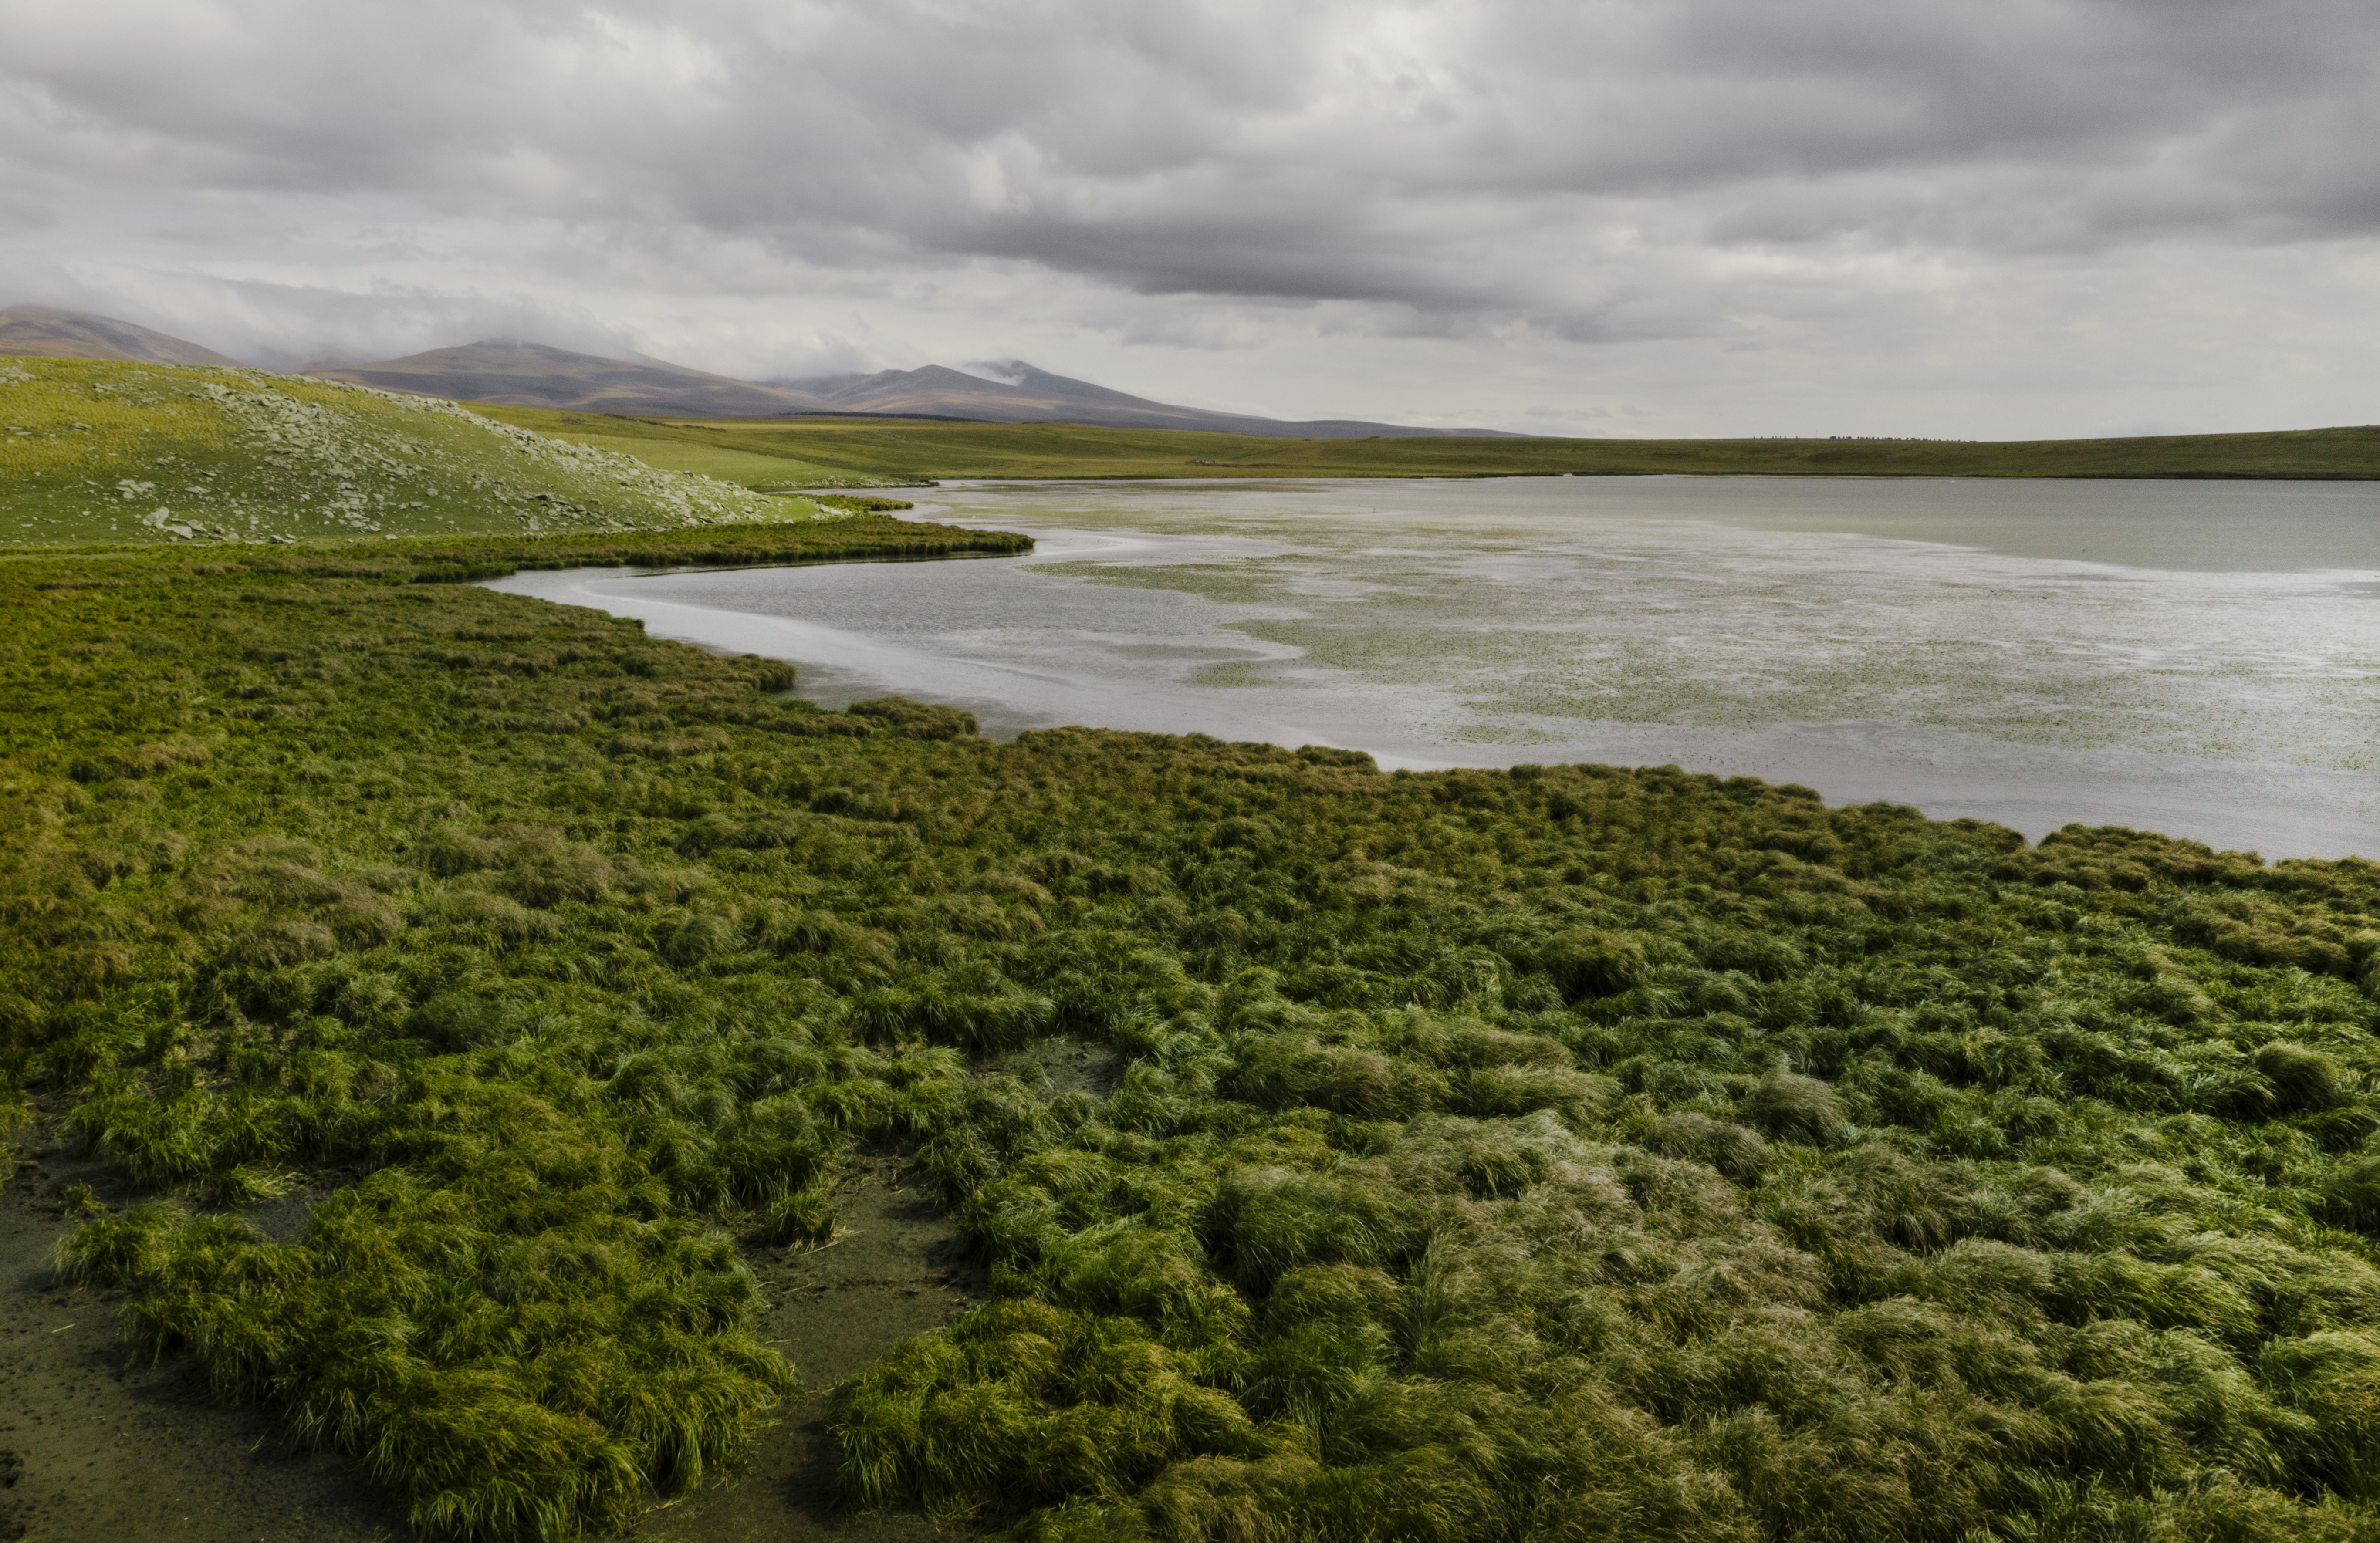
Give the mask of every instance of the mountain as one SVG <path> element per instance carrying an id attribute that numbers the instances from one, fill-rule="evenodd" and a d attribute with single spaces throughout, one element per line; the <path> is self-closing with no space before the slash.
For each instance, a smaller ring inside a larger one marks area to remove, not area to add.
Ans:
<path id="1" fill-rule="evenodd" d="M 1421 429 L 1353 420 L 1287 421 L 1168 405 L 1050 372 L 1020 361 L 974 367 L 980 374 L 933 365 L 913 370 L 760 383 L 711 374 L 655 359 L 619 360 L 528 343 L 492 339 L 377 363 L 313 369 L 304 373 L 397 392 L 495 404 L 636 416 L 743 418 L 814 415 L 935 418 L 1007 423 L 1043 421 L 1116 427 L 1194 430 L 1300 438 L 1498 434 L 1496 431 Z"/>
<path id="2" fill-rule="evenodd" d="M 1052 421 L 1111 427 L 1193 430 L 1276 437 L 1354 438 L 1376 436 L 1501 436 L 1500 431 L 1481 429 L 1428 429 L 1342 419 L 1292 421 L 1168 405 L 1044 371 L 1020 360 L 974 366 L 978 374 L 942 367 L 772 383 L 824 400 L 839 412 L 953 418 L 999 422 Z"/>
<path id="3" fill-rule="evenodd" d="M 237 361 L 192 343 L 113 318 L 48 307 L 26 305 L 0 310 L 0 355 L 110 360 L 191 366 L 237 366 Z"/>
<path id="4" fill-rule="evenodd" d="M 620 360 L 522 342 L 491 339 L 467 346 L 441 348 L 383 362 L 309 370 L 305 374 L 403 393 L 487 403 L 618 414 L 698 417 L 764 417 L 833 409 L 832 404 L 805 392 L 720 376 L 653 359 Z"/>

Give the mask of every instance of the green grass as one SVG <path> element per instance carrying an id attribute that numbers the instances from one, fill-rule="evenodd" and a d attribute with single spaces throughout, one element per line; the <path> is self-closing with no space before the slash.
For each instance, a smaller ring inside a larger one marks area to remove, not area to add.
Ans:
<path id="1" fill-rule="evenodd" d="M 1830 440 L 1681 440 L 1389 438 L 1367 440 L 1306 440 L 1044 424 L 1003 425 L 839 419 L 632 419 L 514 407 L 475 408 L 550 435 L 577 436 L 663 465 L 686 465 L 753 485 L 820 485 L 820 468 L 892 482 L 941 479 L 1358 477 L 1686 474 L 1956 477 L 2366 479 L 2380 476 L 2380 427 L 2285 432 L 2001 443 Z M 782 458 L 784 469 L 749 459 Z"/>
<path id="2" fill-rule="evenodd" d="M 760 1342 L 749 1257 L 832 1238 L 835 1175 L 856 1148 L 909 1150 L 990 1270 L 995 1304 L 846 1381 L 833 1415 L 851 1502 L 918 1502 L 1035 1538 L 2355 1539 L 2380 1525 L 2380 866 L 2260 860 L 2130 832 L 2070 828 L 2031 850 L 2010 831 L 1737 780 L 1585 766 L 1381 775 L 1359 754 L 1066 729 L 988 744 L 962 712 L 889 700 L 827 714 L 787 698 L 787 667 L 664 643 L 599 614 L 436 581 L 521 563 L 723 560 L 992 543 L 980 534 L 857 518 L 828 525 L 310 549 L 20 551 L 0 567 L 0 1101 L 120 1163 L 155 1199 L 88 1222 L 59 1253 L 66 1276 L 126 1294 L 138 1354 L 190 1356 L 222 1397 L 258 1402 L 407 1500 L 423 1537 L 567 1538 L 732 1471 L 797 1372 Z M 988 1069 L 995 1055 L 1050 1034 L 1108 1046 L 1123 1073 L 1105 1100 Z M 267 1241 L 241 1208 L 299 1177 L 333 1190 L 295 1242 Z"/>
<path id="3" fill-rule="evenodd" d="M 0 540 L 18 544 L 115 541 L 228 543 L 650 528 L 817 517 L 820 511 L 807 501 L 760 499 L 738 485 L 548 438 L 441 403 L 263 371 L 29 358 L 0 361 Z"/>
<path id="4" fill-rule="evenodd" d="M 913 486 L 924 479 L 900 472 L 877 474 L 808 456 L 803 445 L 756 433 L 754 420 L 654 419 L 579 412 L 475 403 L 463 405 L 476 412 L 555 439 L 634 456 L 655 467 L 716 478 L 751 489 Z M 773 420 L 761 420 L 759 428 L 783 427 Z"/>
<path id="5" fill-rule="evenodd" d="M 658 433 L 633 420 L 610 420 L 576 413 L 540 414 L 535 409 L 489 407 L 473 409 L 505 421 L 534 416 L 553 420 L 520 424 L 553 438 L 637 458 L 660 468 L 704 476 L 758 490 L 832 485 L 849 475 L 834 466 L 735 447 L 729 432 L 692 430 Z"/>

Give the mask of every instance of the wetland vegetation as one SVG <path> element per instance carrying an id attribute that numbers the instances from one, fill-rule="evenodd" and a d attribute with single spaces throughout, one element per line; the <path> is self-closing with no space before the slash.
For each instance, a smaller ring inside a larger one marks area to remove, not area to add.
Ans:
<path id="1" fill-rule="evenodd" d="M 1751 781 L 1586 765 L 1384 774 L 1360 753 L 1065 728 L 990 743 L 962 711 L 892 699 L 814 709 L 784 664 L 650 639 L 636 625 L 453 581 L 531 564 L 761 562 L 1015 550 L 1017 538 L 881 518 L 680 519 L 675 504 L 640 530 L 485 530 L 388 541 L 18 546 L 0 568 L 0 1111 L 122 1172 L 128 1203 L 73 1189 L 56 1272 L 121 1301 L 132 1355 L 179 1358 L 399 1500 L 422 1537 L 554 1540 L 627 1526 L 646 1507 L 733 1474 L 800 1373 L 759 1338 L 754 1259 L 834 1242 L 838 1176 L 864 1154 L 905 1161 L 964 1230 L 991 1301 L 889 1352 L 833 1394 L 844 1502 L 921 1507 L 1022 1539 L 2368 1539 L 2380 1514 L 2380 864 L 2265 860 L 2130 831 L 2070 827 L 2045 839 Z M 1056 1039 L 1112 1060 L 1113 1085 L 1062 1087 L 1013 1052 Z M 430 463 L 358 467 L 357 490 L 394 495 Z M 256 1219 L 293 1188 L 322 1197 L 294 1232 Z"/>
<path id="2" fill-rule="evenodd" d="M 122 1163 L 152 1197 L 84 1224 L 57 1268 L 125 1293 L 135 1353 L 195 1357 L 222 1398 L 258 1401 L 404 1499 L 424 1536 L 563 1538 L 728 1473 L 795 1373 L 755 1340 L 751 1255 L 831 1240 L 837 1169 L 863 1148 L 911 1153 L 990 1269 L 994 1304 L 894 1350 L 837 1395 L 848 1501 L 925 1504 L 1035 1537 L 2350 1537 L 2369 1534 L 2380 1437 L 2380 1059 L 2373 1046 L 2380 869 L 2362 861 L 2272 863 L 2124 832 L 2071 829 L 2030 850 L 2010 832 L 1746 782 L 1588 767 L 1383 775 L 1352 753 L 1071 730 L 989 744 L 954 711 L 885 700 L 827 714 L 788 699 L 785 667 L 658 642 L 613 619 L 429 578 L 496 558 L 401 548 L 18 553 L 6 564 L 6 1074 L 33 1117 Z M 1109 1047 L 1124 1069 L 1106 1098 L 984 1069 L 993 1054 L 1051 1035 Z M 300 1176 L 334 1189 L 295 1241 L 270 1242 L 241 1212 Z M 859 519 L 811 529 L 850 546 L 935 533 Z M 698 556 L 721 531 L 641 537 Z"/>

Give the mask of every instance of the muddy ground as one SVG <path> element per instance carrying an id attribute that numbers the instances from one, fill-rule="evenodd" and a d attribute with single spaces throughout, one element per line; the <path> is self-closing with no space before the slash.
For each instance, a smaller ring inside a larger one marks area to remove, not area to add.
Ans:
<path id="1" fill-rule="evenodd" d="M 636 1528 L 637 1537 L 722 1543 L 841 1538 L 852 1543 L 890 1543 L 964 1537 L 968 1529 L 907 1514 L 844 1515 L 832 1503 L 841 1451 L 824 1427 L 825 1391 L 906 1337 L 950 1322 L 982 1301 L 980 1271 L 964 1258 L 958 1232 L 934 1207 L 929 1190 L 905 1184 L 903 1159 L 871 1158 L 856 1162 L 836 1196 L 838 1232 L 827 1246 L 803 1255 L 754 1253 L 752 1262 L 771 1299 L 771 1342 L 793 1361 L 805 1391 L 778 1410 L 777 1424 L 762 1435 L 745 1475 L 650 1514 Z"/>
<path id="2" fill-rule="evenodd" d="M 120 1205 L 136 1197 L 113 1164 L 78 1160 L 19 1136 L 16 1173 L 0 1197 L 0 1454 L 12 1481 L 0 1493 L 0 1539 L 48 1543 L 250 1542 L 304 1537 L 330 1543 L 407 1538 L 401 1510 L 352 1478 L 344 1459 L 292 1452 L 267 1414 L 216 1403 L 188 1364 L 131 1365 L 120 1330 L 123 1294 L 79 1289 L 55 1282 L 46 1267 L 50 1249 L 71 1226 L 57 1193 L 67 1183 L 88 1182 L 102 1201 Z M 295 1197 L 273 1209 L 302 1214 L 302 1200 Z"/>
<path id="3" fill-rule="evenodd" d="M 101 1202 L 116 1207 L 140 1198 L 114 1163 L 76 1159 L 43 1136 L 46 1122 L 22 1132 L 0 1158 L 18 1166 L 0 1196 L 0 1543 L 407 1543 L 402 1508 L 358 1477 L 341 1457 L 294 1451 L 269 1413 L 218 1403 L 187 1361 L 134 1365 L 120 1334 L 124 1294 L 77 1289 L 54 1280 L 46 1265 L 52 1247 L 73 1225 L 62 1195 L 68 1184 L 88 1184 Z M 855 1158 L 835 1197 L 839 1230 L 827 1246 L 804 1253 L 762 1249 L 747 1252 L 770 1300 L 766 1336 L 794 1362 L 803 1391 L 778 1410 L 744 1473 L 639 1519 L 632 1537 L 721 1543 L 953 1543 L 975 1529 L 904 1513 L 852 1517 L 832 1503 L 839 1450 L 824 1428 L 824 1391 L 910 1335 L 948 1323 L 983 1300 L 981 1270 L 965 1257 L 961 1237 L 897 1154 Z M 1046 1078 L 1050 1092 L 1110 1093 L 1119 1070 L 1112 1052 L 1071 1041 L 1050 1041 L 985 1067 Z M 316 1186 L 249 1210 L 248 1218 L 270 1235 L 294 1240 L 325 1187 Z"/>

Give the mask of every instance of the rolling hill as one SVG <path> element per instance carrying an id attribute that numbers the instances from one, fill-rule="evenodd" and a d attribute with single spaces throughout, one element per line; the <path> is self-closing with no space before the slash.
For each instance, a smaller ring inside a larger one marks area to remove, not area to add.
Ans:
<path id="1" fill-rule="evenodd" d="M 1501 431 L 1483 429 L 1427 429 L 1346 419 L 1293 421 L 1168 405 L 1045 371 L 1019 359 L 959 371 L 941 366 L 778 383 L 828 402 L 840 412 L 950 419 L 1004 423 L 1046 422 L 1116 428 L 1179 430 L 1271 437 L 1326 439 L 1373 437 L 1502 437 Z"/>
<path id="2" fill-rule="evenodd" d="M 124 321 L 90 313 L 25 304 L 0 310 L 0 356 L 41 357 L 198 366 L 237 367 L 237 361 L 195 344 Z"/>
<path id="3" fill-rule="evenodd" d="M 937 419 L 998 423 L 1056 422 L 1119 428 L 1186 430 L 1294 438 L 1360 438 L 1377 435 L 1496 435 L 1498 431 L 1419 429 L 1343 419 L 1295 422 L 1167 405 L 1044 371 L 1020 361 L 977 367 L 978 374 L 940 366 L 784 382 L 754 383 L 711 374 L 656 359 L 620 360 L 523 342 L 492 339 L 376 363 L 317 368 L 306 374 L 392 391 L 503 406 L 622 415 L 693 418 L 879 417 Z"/>
<path id="4" fill-rule="evenodd" d="M 376 363 L 313 369 L 305 374 L 400 393 L 503 405 L 633 415 L 754 417 L 832 409 L 832 404 L 807 393 L 715 375 L 657 360 L 619 360 L 524 342 L 492 339 Z"/>
<path id="5" fill-rule="evenodd" d="M 49 544 L 91 541 L 286 542 L 304 540 L 635 530 L 817 517 L 814 503 L 759 496 L 742 487 L 516 428 L 442 402 L 263 371 L 33 358 L 0 361 L 0 543 Z"/>

